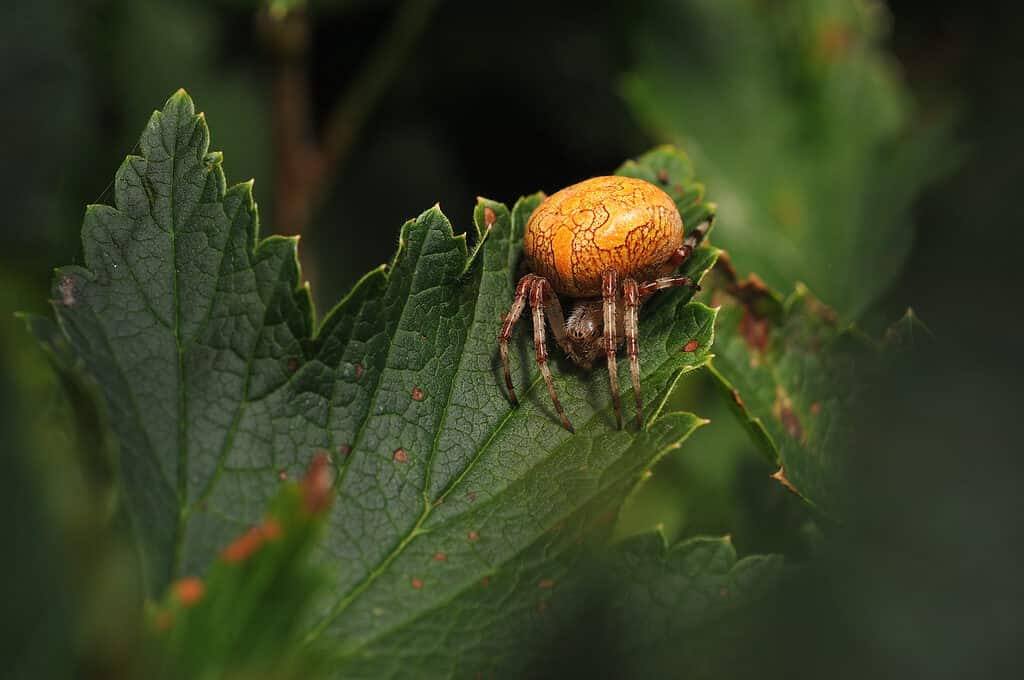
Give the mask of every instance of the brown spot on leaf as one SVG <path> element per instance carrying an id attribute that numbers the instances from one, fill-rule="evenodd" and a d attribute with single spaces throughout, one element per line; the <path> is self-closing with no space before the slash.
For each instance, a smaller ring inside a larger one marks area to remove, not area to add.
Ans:
<path id="1" fill-rule="evenodd" d="M 683 346 L 682 351 L 687 352 L 694 352 L 699 346 L 699 341 L 695 339 L 691 339 Z"/>
<path id="2" fill-rule="evenodd" d="M 287 369 L 289 373 L 294 373 L 298 370 L 299 366 L 299 360 L 293 357 L 289 357 L 287 361 Z"/>
<path id="3" fill-rule="evenodd" d="M 492 227 L 496 220 L 496 214 L 494 210 L 490 207 L 484 207 L 484 220 L 485 224 L 488 229 Z"/>
<path id="4" fill-rule="evenodd" d="M 414 386 L 412 392 L 412 396 L 413 400 L 418 401 L 422 401 L 424 397 L 424 392 L 418 386 Z"/>
<path id="5" fill-rule="evenodd" d="M 776 386 L 776 397 L 773 407 L 773 413 L 780 421 L 787 432 L 791 437 L 799 442 L 803 443 L 805 433 L 800 420 L 793 407 L 792 402 L 789 396 L 781 386 Z"/>
<path id="6" fill-rule="evenodd" d="M 492 577 L 490 576 L 483 576 L 480 581 L 480 585 L 485 586 L 489 585 L 492 581 Z"/>
<path id="7" fill-rule="evenodd" d="M 547 599 L 543 599 L 538 601 L 537 606 L 537 610 L 538 614 L 543 614 L 548 607 L 549 603 Z"/>
<path id="8" fill-rule="evenodd" d="M 205 591 L 205 587 L 203 583 L 199 578 L 193 577 L 186 577 L 177 581 L 174 586 L 174 592 L 176 597 L 181 604 L 186 607 L 193 606 L 201 600 Z"/>
<path id="9" fill-rule="evenodd" d="M 479 537 L 478 533 L 475 531 L 470 531 L 467 535 L 468 539 L 472 541 L 476 541 L 480 538 Z"/>
<path id="10" fill-rule="evenodd" d="M 419 590 L 425 585 L 422 579 L 416 578 L 412 578 L 410 581 L 410 585 L 415 589 Z"/>
<path id="11" fill-rule="evenodd" d="M 758 316 L 748 307 L 746 307 L 740 321 L 739 329 L 747 344 L 751 349 L 759 351 L 764 351 L 767 347 L 770 335 L 770 325 L 767 319 Z"/>
<path id="12" fill-rule="evenodd" d="M 280 481 L 285 482 L 283 481 L 287 481 L 288 477 L 287 471 L 281 469 L 278 473 L 278 477 Z"/>
<path id="13" fill-rule="evenodd" d="M 311 514 L 320 514 L 328 508 L 332 499 L 331 489 L 332 483 L 332 477 L 329 457 L 326 451 L 320 449 L 313 459 L 301 483 L 301 487 L 304 505 Z"/>
<path id="14" fill-rule="evenodd" d="M 361 363 L 356 363 L 354 366 L 355 375 L 357 379 L 361 378 L 364 374 L 365 370 Z"/>
<path id="15" fill-rule="evenodd" d="M 821 407 L 819 402 L 813 402 L 809 408 L 811 413 L 816 415 L 821 411 Z"/>
<path id="16" fill-rule="evenodd" d="M 788 479 L 785 475 L 784 469 L 781 465 L 779 469 L 769 477 L 778 481 L 791 492 L 800 497 L 799 491 L 795 487 Z"/>
<path id="17" fill-rule="evenodd" d="M 472 503 L 476 501 L 477 497 L 477 493 L 475 491 L 471 491 L 466 494 L 466 497 L 468 501 L 468 502 Z"/>
<path id="18" fill-rule="evenodd" d="M 338 446 L 338 452 L 340 456 L 344 457 L 348 456 L 351 452 L 352 448 L 349 444 L 342 444 Z"/>
<path id="19" fill-rule="evenodd" d="M 722 597 L 726 597 L 730 594 L 728 588 L 723 586 L 719 590 L 719 595 Z"/>
<path id="20" fill-rule="evenodd" d="M 443 561 L 447 560 L 447 554 L 442 552 L 438 552 L 433 555 L 433 559 L 436 561 Z"/>
<path id="21" fill-rule="evenodd" d="M 403 463 L 408 461 L 408 454 L 402 447 L 394 451 L 393 458 L 396 462 Z"/>
<path id="22" fill-rule="evenodd" d="M 780 415 L 781 420 L 788 433 L 795 439 L 802 441 L 804 434 L 801 423 L 795 412 L 788 408 L 783 408 Z"/>
<path id="23" fill-rule="evenodd" d="M 281 533 L 280 525 L 274 519 L 268 519 L 261 524 L 251 528 L 225 548 L 221 554 L 221 559 L 230 563 L 239 563 L 246 560 L 269 540 L 273 540 L 279 537 Z"/>
<path id="24" fill-rule="evenodd" d="M 440 506 L 443 502 L 443 497 L 439 497 L 434 501 L 433 506 L 436 507 Z"/>
<path id="25" fill-rule="evenodd" d="M 549 578 L 545 578 L 538 582 L 538 587 L 542 589 L 549 589 L 553 588 L 555 584 L 554 580 Z"/>
<path id="26" fill-rule="evenodd" d="M 660 168 L 657 173 L 657 178 L 660 183 L 664 185 L 668 183 L 669 179 L 669 174 L 666 168 Z"/>

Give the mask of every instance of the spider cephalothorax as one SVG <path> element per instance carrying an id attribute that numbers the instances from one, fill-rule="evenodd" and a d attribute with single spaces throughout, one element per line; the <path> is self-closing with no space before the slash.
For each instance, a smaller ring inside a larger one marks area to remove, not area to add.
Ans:
<path id="1" fill-rule="evenodd" d="M 557 343 L 573 362 L 588 370 L 601 354 L 606 355 L 617 426 L 622 424 L 617 382 L 616 351 L 625 342 L 630 363 L 638 426 L 642 426 L 639 377 L 637 313 L 642 301 L 659 289 L 677 286 L 698 287 L 690 278 L 672 274 L 704 238 L 711 221 L 698 225 L 685 239 L 682 220 L 672 198 L 653 184 L 634 178 L 611 176 L 590 179 L 563 189 L 544 200 L 529 219 L 524 237 L 525 264 L 530 272 L 520 279 L 511 310 L 505 318 L 499 337 L 505 377 L 511 401 L 518 404 L 509 369 L 508 342 L 528 299 L 532 310 L 537 360 L 556 411 L 566 429 L 573 430 L 555 392 L 547 362 L 544 320 L 545 313 Z M 568 320 L 564 316 L 559 296 L 572 301 Z"/>

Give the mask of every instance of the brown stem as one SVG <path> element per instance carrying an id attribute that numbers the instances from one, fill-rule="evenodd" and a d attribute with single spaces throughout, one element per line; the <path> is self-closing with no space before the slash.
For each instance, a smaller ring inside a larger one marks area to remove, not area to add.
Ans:
<path id="1" fill-rule="evenodd" d="M 369 55 L 366 63 L 337 101 L 328 117 L 321 144 L 317 143 L 313 129 L 308 62 L 311 35 L 310 18 L 306 11 L 299 8 L 280 15 L 266 7 L 260 14 L 258 28 L 273 58 L 272 119 L 274 177 L 273 182 L 274 206 L 273 223 L 277 232 L 291 234 L 308 234 L 314 216 L 364 124 L 390 86 L 425 27 L 437 0 L 407 0 L 398 8 L 393 22 Z M 312 261 L 304 256 L 302 264 L 306 279 L 313 280 Z"/>

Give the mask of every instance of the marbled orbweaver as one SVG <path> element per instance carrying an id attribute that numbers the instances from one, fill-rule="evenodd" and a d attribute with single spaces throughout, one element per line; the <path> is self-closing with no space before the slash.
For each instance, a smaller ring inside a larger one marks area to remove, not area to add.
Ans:
<path id="1" fill-rule="evenodd" d="M 641 303 L 659 289 L 682 286 L 700 289 L 689 277 L 673 274 L 702 241 L 710 226 L 710 218 L 685 236 L 682 219 L 672 198 L 652 183 L 628 177 L 599 176 L 562 189 L 544 200 L 529 218 L 524 237 L 524 257 L 528 273 L 519 280 L 512 306 L 504 320 L 498 339 L 510 401 L 519 405 L 510 374 L 508 346 L 514 327 L 529 300 L 532 309 L 536 358 L 556 412 L 565 428 L 574 431 L 557 396 L 547 364 L 545 314 L 557 343 L 572 361 L 587 370 L 603 351 L 606 356 L 617 428 L 622 429 L 616 362 L 617 349 L 625 342 L 636 405 L 636 422 L 642 428 L 638 346 L 638 310 Z M 572 303 L 567 321 L 564 315 L 560 296 Z"/>

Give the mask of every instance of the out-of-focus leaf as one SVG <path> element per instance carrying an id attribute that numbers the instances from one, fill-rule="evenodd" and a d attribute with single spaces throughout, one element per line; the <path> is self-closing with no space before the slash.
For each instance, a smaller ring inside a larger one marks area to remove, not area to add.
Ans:
<path id="1" fill-rule="evenodd" d="M 310 564 L 310 556 L 320 538 L 332 497 L 331 474 L 326 454 L 317 455 L 301 483 L 288 482 L 279 490 L 263 520 L 226 545 L 202 579 L 191 575 L 173 583 L 161 602 L 149 611 L 147 677 L 174 678 L 305 678 L 323 671 L 318 651 L 301 645 L 307 613 L 318 590 L 325 585 L 324 574 Z"/>
<path id="2" fill-rule="evenodd" d="M 634 40 L 637 65 L 625 81 L 625 95 L 635 112 L 659 138 L 681 143 L 700 165 L 704 179 L 713 185 L 721 207 L 716 242 L 730 252 L 742 272 L 757 271 L 774 289 L 789 290 L 793 280 L 803 281 L 845 316 L 855 316 L 888 287 L 901 268 L 912 239 L 909 210 L 922 185 L 951 169 L 961 153 L 949 140 L 948 124 L 911 125 L 913 106 L 882 46 L 889 18 L 881 3 L 855 0 L 787 0 L 770 4 L 751 0 L 668 0 L 652 5 Z"/>
<path id="3" fill-rule="evenodd" d="M 709 370 L 768 457 L 780 466 L 773 477 L 827 515 L 836 518 L 842 515 L 844 470 L 849 461 L 848 443 L 868 385 L 894 357 L 852 325 L 841 323 L 837 313 L 817 299 L 800 283 L 790 297 L 783 300 L 754 275 L 743 281 L 732 281 L 715 292 L 714 301 L 720 308 L 716 356 Z M 911 313 L 888 333 L 894 344 L 922 327 Z M 728 271 L 728 260 L 722 259 L 718 269 Z"/>

